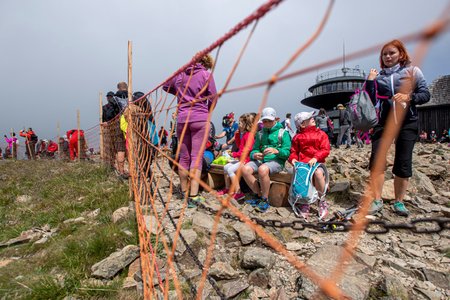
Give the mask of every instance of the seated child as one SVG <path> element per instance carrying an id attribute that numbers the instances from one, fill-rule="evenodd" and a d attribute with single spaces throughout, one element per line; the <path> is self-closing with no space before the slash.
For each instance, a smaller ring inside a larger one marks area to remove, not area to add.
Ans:
<path id="1" fill-rule="evenodd" d="M 288 160 L 295 166 L 295 163 L 299 162 L 308 163 L 311 167 L 316 163 L 324 163 L 326 158 L 330 152 L 330 145 L 327 134 L 318 128 L 316 126 L 315 119 L 313 118 L 314 112 L 301 112 L 296 115 L 294 119 L 298 132 L 294 137 L 292 142 L 292 146 L 290 150 L 290 155 Z M 322 168 L 317 168 L 313 175 L 312 183 L 318 192 L 319 199 L 319 219 L 323 219 L 328 213 L 328 205 L 322 196 L 325 191 L 326 180 L 324 172 Z M 300 213 L 306 220 L 309 216 L 310 204 L 305 203 L 300 205 Z"/>
<path id="2" fill-rule="evenodd" d="M 229 193 L 231 193 L 236 200 L 241 200 L 245 198 L 245 194 L 241 192 L 239 182 L 236 182 L 236 189 L 232 191 L 229 190 L 232 181 L 235 177 L 236 173 L 241 166 L 250 161 L 249 157 L 250 151 L 247 152 L 248 155 L 245 159 L 241 165 L 240 160 L 243 153 L 248 140 L 250 139 L 250 142 L 246 149 L 251 150 L 253 146 L 254 142 L 254 138 L 250 134 L 251 129 L 254 121 L 254 114 L 247 113 L 240 116 L 238 125 L 239 127 L 234 136 L 236 145 L 238 146 L 238 150 L 236 152 L 232 152 L 231 155 L 235 160 L 235 161 L 230 162 L 224 166 L 225 189 L 218 191 L 218 195 L 223 195 Z"/>
<path id="3" fill-rule="evenodd" d="M 288 131 L 285 130 L 281 124 L 276 122 L 276 111 L 270 107 L 266 107 L 262 112 L 261 120 L 263 123 L 263 129 L 255 135 L 255 142 L 252 150 L 250 154 L 251 161 L 246 164 L 243 169 L 243 176 L 247 184 L 257 196 L 255 199 L 245 201 L 261 212 L 265 212 L 270 207 L 268 198 L 270 186 L 270 179 L 269 175 L 279 173 L 283 169 L 285 162 L 288 158 L 291 145 L 291 139 Z M 258 171 L 259 185 L 253 173 Z"/>

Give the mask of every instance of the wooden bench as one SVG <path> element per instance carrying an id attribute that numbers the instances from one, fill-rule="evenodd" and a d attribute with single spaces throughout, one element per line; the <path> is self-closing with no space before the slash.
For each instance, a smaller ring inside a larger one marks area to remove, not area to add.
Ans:
<path id="1" fill-rule="evenodd" d="M 271 206 L 278 207 L 289 207 L 288 196 L 289 190 L 292 178 L 292 174 L 290 174 L 284 171 L 277 174 L 271 175 L 270 178 L 271 184 L 269 192 L 269 199 Z M 223 165 L 218 165 L 212 164 L 208 172 L 206 181 L 210 187 L 216 190 L 224 187 L 225 183 L 224 180 L 224 176 Z M 257 178 L 258 176 L 256 173 L 255 175 Z"/>

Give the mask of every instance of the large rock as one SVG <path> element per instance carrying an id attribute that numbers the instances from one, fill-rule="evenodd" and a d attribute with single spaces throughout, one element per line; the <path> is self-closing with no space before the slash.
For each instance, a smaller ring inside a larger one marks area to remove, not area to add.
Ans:
<path id="1" fill-rule="evenodd" d="M 366 266 L 357 262 L 352 257 L 345 266 L 343 278 L 340 280 L 339 285 L 343 292 L 352 299 L 364 299 L 368 296 L 370 289 L 369 278 L 367 274 L 370 269 Z M 339 262 L 342 252 L 344 249 L 338 246 L 331 245 L 327 245 L 318 249 L 316 253 L 306 262 L 319 276 L 329 276 L 336 266 L 336 263 Z M 318 288 L 307 278 L 303 276 L 303 282 L 300 291 L 303 297 L 310 299 L 316 293 Z"/>
<path id="2" fill-rule="evenodd" d="M 444 289 L 450 289 L 450 275 L 447 271 L 447 274 L 433 270 L 425 268 L 422 270 L 425 275 L 426 279 L 435 285 Z"/>
<path id="3" fill-rule="evenodd" d="M 193 216 L 193 225 L 196 226 L 203 228 L 207 230 L 209 234 L 212 232 L 214 224 L 214 218 L 206 214 L 200 212 L 196 212 Z M 227 235 L 233 235 L 230 231 L 226 229 L 224 225 L 219 223 L 218 225 L 217 232 L 220 233 Z"/>
<path id="4" fill-rule="evenodd" d="M 93 277 L 107 279 L 112 279 L 116 274 L 127 266 L 137 258 L 139 257 L 140 251 L 138 246 L 132 245 L 128 245 L 121 250 L 113 253 L 108 257 L 101 261 L 95 264 L 91 267 L 92 275 Z"/>
<path id="5" fill-rule="evenodd" d="M 184 238 L 186 241 L 188 245 L 190 245 L 195 242 L 198 236 L 196 232 L 194 230 L 190 229 L 181 229 L 180 233 Z M 176 253 L 179 255 L 182 255 L 186 250 L 186 248 L 184 244 L 180 238 L 178 238 L 177 241 L 176 249 Z"/>
<path id="6" fill-rule="evenodd" d="M 407 290 L 400 280 L 394 277 L 390 276 L 386 276 L 384 284 L 385 284 L 385 289 L 389 299 L 403 300 L 407 300 L 409 299 Z"/>
<path id="7" fill-rule="evenodd" d="M 209 270 L 209 274 L 213 277 L 219 280 L 233 279 L 238 277 L 239 276 L 239 272 L 232 268 L 229 263 L 221 262 L 217 262 L 213 264 L 212 264 Z"/>
<path id="8" fill-rule="evenodd" d="M 412 178 L 410 180 L 410 186 L 414 186 L 415 189 L 420 193 L 426 194 L 433 195 L 437 193 L 430 179 L 424 174 L 419 171 L 414 171 L 413 174 Z"/>
<path id="9" fill-rule="evenodd" d="M 43 232 L 39 230 L 33 229 L 29 229 L 31 230 L 23 231 L 18 237 L 10 239 L 10 240 L 3 242 L 0 243 L 0 247 L 8 247 L 14 245 L 23 243 L 27 243 L 31 241 L 35 241 L 39 239 L 40 239 L 43 234 Z"/>
<path id="10" fill-rule="evenodd" d="M 270 280 L 270 276 L 268 270 L 264 269 L 256 269 L 249 274 L 248 279 L 248 280 L 251 285 L 263 288 L 267 288 L 269 284 Z"/>
<path id="11" fill-rule="evenodd" d="M 238 234 L 241 241 L 242 245 L 246 245 L 250 244 L 255 241 L 256 237 L 255 233 L 249 226 L 244 223 L 238 222 L 236 222 L 233 226 L 233 228 Z"/>
<path id="12" fill-rule="evenodd" d="M 394 180 L 395 179 L 390 179 L 385 181 L 383 187 L 381 198 L 387 200 L 395 200 Z"/>
<path id="13" fill-rule="evenodd" d="M 265 268 L 269 268 L 273 265 L 275 261 L 275 257 L 273 253 L 267 250 L 260 248 L 249 248 L 244 252 L 243 257 L 241 263 L 242 267 L 248 269 Z"/>
<path id="14" fill-rule="evenodd" d="M 122 207 L 113 212 L 112 219 L 113 223 L 117 223 L 123 220 L 125 220 L 132 211 L 130 208 L 131 207 Z"/>
<path id="15" fill-rule="evenodd" d="M 243 291 L 249 287 L 249 286 L 248 282 L 244 279 L 241 279 L 229 282 L 223 284 L 222 289 L 224 294 L 227 299 L 231 298 L 239 294 Z"/>

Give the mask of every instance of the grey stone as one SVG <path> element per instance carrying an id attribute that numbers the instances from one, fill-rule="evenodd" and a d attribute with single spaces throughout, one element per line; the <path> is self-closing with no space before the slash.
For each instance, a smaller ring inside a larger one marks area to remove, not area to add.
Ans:
<path id="1" fill-rule="evenodd" d="M 444 289 L 449 289 L 450 287 L 450 275 L 447 271 L 447 274 L 437 271 L 425 268 L 422 270 L 427 280 L 434 284 L 435 285 Z"/>
<path id="2" fill-rule="evenodd" d="M 350 181 L 345 179 L 346 180 L 340 180 L 335 182 L 333 186 L 331 188 L 329 192 L 330 193 L 339 192 L 343 192 L 349 190 L 350 186 Z"/>
<path id="3" fill-rule="evenodd" d="M 347 264 L 340 282 L 339 286 L 348 297 L 352 299 L 365 299 L 368 295 L 370 290 L 369 277 L 366 275 L 368 267 L 359 263 L 352 258 L 350 258 Z M 328 276 L 335 267 L 335 264 L 328 262 L 338 262 L 344 249 L 338 246 L 331 245 L 327 245 L 318 249 L 306 263 L 320 276 Z M 302 296 L 309 299 L 316 293 L 317 288 L 306 276 L 302 276 L 299 285 L 299 291 Z"/>
<path id="4" fill-rule="evenodd" d="M 297 251 L 303 249 L 303 245 L 301 243 L 295 242 L 289 242 L 287 243 L 286 244 L 286 249 L 290 251 Z"/>
<path id="5" fill-rule="evenodd" d="M 212 264 L 209 270 L 209 274 L 213 277 L 219 280 L 224 280 L 237 278 L 239 276 L 239 272 L 232 268 L 229 263 L 223 262 L 217 262 L 213 264 Z"/>
<path id="6" fill-rule="evenodd" d="M 5 242 L 1 242 L 0 244 L 0 248 L 3 247 L 7 247 L 18 244 L 27 243 L 29 242 L 38 240 L 43 234 L 41 231 L 33 229 L 29 229 L 31 230 L 23 231 L 18 237 L 14 238 L 11 239 Z"/>
<path id="7" fill-rule="evenodd" d="M 249 284 L 265 289 L 269 285 L 270 277 L 268 270 L 264 269 L 256 269 L 249 274 L 248 279 Z"/>
<path id="8" fill-rule="evenodd" d="M 200 212 L 196 212 L 193 216 L 193 225 L 196 226 L 204 228 L 204 229 L 208 230 L 208 234 L 212 232 L 214 223 L 214 219 L 210 216 L 206 214 Z M 217 233 L 221 233 L 229 236 L 233 234 L 228 230 L 226 229 L 224 225 L 219 223 L 217 229 Z"/>
<path id="9" fill-rule="evenodd" d="M 32 199 L 32 197 L 28 195 L 21 195 L 16 197 L 16 202 L 19 203 L 27 203 L 31 201 Z"/>
<path id="10" fill-rule="evenodd" d="M 154 216 L 150 215 L 144 215 L 144 218 L 146 229 L 150 232 L 155 235 L 159 234 L 160 231 L 162 231 L 162 227 L 161 225 L 158 229 L 158 224 L 156 219 Z"/>
<path id="11" fill-rule="evenodd" d="M 410 185 L 416 187 L 418 192 L 421 193 L 432 195 L 436 194 L 436 191 L 430 179 L 424 174 L 418 171 L 414 172 L 413 171 L 413 176 L 412 176 Z"/>
<path id="12" fill-rule="evenodd" d="M 255 232 L 248 226 L 245 224 L 240 222 L 236 222 L 233 226 L 233 228 L 238 234 L 241 241 L 242 245 L 246 245 L 250 244 L 254 242 L 256 238 Z"/>
<path id="13" fill-rule="evenodd" d="M 134 245 L 128 245 L 119 251 L 112 253 L 110 256 L 95 264 L 91 268 L 92 276 L 98 278 L 110 279 L 114 277 L 118 272 L 126 267 L 138 257 L 139 257 L 140 251 L 139 247 Z"/>
<path id="14" fill-rule="evenodd" d="M 186 241 L 188 245 L 190 245 L 195 242 L 198 236 L 196 232 L 194 230 L 190 229 L 181 229 L 180 233 L 184 238 Z M 186 250 L 186 248 L 184 244 L 181 240 L 180 238 L 177 239 L 176 252 L 178 255 L 182 255 Z"/>
<path id="15" fill-rule="evenodd" d="M 420 294 L 426 297 L 426 299 L 431 300 L 440 300 L 441 298 L 441 294 L 437 292 L 435 292 L 428 290 L 420 288 L 414 287 L 414 290 L 418 291 Z"/>
<path id="16" fill-rule="evenodd" d="M 398 300 L 407 300 L 409 299 L 408 295 L 408 291 L 399 279 L 395 278 L 391 276 L 386 276 L 384 284 L 385 284 L 386 292 L 389 298 L 389 299 Z"/>
<path id="17" fill-rule="evenodd" d="M 275 260 L 273 253 L 267 250 L 260 248 L 249 248 L 244 252 L 241 264 L 244 268 L 248 269 L 263 268 L 269 268 L 274 264 Z"/>
<path id="18" fill-rule="evenodd" d="M 85 218 L 83 217 L 79 217 L 77 218 L 68 219 L 62 222 L 65 224 L 70 224 L 85 223 Z"/>
<path id="19" fill-rule="evenodd" d="M 225 283 L 222 287 L 223 292 L 226 298 L 228 299 L 236 296 L 249 287 L 249 286 L 248 282 L 244 279 L 238 279 L 240 280 L 236 280 Z"/>

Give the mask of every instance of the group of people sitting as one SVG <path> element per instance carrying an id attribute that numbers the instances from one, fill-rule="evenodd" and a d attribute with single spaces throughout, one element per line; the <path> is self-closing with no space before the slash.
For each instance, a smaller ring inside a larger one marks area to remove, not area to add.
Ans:
<path id="1" fill-rule="evenodd" d="M 393 40 L 383 46 L 380 52 L 379 61 L 381 70 L 372 67 L 365 83 L 365 88 L 373 105 L 378 111 L 378 124 L 371 129 L 370 141 L 372 150 L 369 163 L 370 175 L 370 186 L 373 199 L 368 210 L 370 214 L 375 214 L 383 209 L 382 191 L 385 178 L 387 145 L 391 145 L 395 141 L 395 155 L 393 168 L 395 197 L 393 204 L 393 211 L 400 216 L 408 216 L 409 212 L 403 202 L 412 172 L 412 156 L 414 145 L 418 138 L 418 119 L 417 106 L 430 101 L 430 94 L 424 76 L 418 67 L 412 65 L 405 47 L 401 41 Z M 319 218 L 324 218 L 328 212 L 328 204 L 324 198 L 327 181 L 325 169 L 317 167 L 317 163 L 323 163 L 330 152 L 330 143 L 327 132 L 332 126 L 325 117 L 325 125 L 316 126 L 316 120 L 311 112 L 301 112 L 294 117 L 297 134 L 291 139 L 290 135 L 277 120 L 274 108 L 266 107 L 261 114 L 262 130 L 254 135 L 250 134 L 246 136 L 250 125 L 255 126 L 254 114 L 244 114 L 239 119 L 239 136 L 234 137 L 238 149 L 231 152 L 231 156 L 240 160 L 230 161 L 224 168 L 227 179 L 227 189 L 217 193 L 231 195 L 236 199 L 242 199 L 243 195 L 238 182 L 233 182 L 237 172 L 242 172 L 243 178 L 254 194 L 247 202 L 262 212 L 266 212 L 270 205 L 269 193 L 270 183 L 269 175 L 282 171 L 286 160 L 293 164 L 296 172 L 301 169 L 297 164 L 311 165 L 312 183 L 317 192 Z M 220 96 L 217 92 L 213 75 L 209 71 L 215 63 L 210 55 L 206 55 L 183 71 L 175 75 L 162 86 L 165 91 L 178 97 L 178 104 L 176 118 L 177 153 L 179 157 L 178 172 L 184 197 L 191 207 L 205 200 L 199 192 L 199 181 L 201 174 L 201 160 L 206 147 L 204 138 L 211 127 L 208 121 L 208 116 L 213 110 Z M 350 124 L 345 124 L 346 112 L 344 105 L 339 105 L 340 115 L 340 131 L 336 145 L 338 147 L 347 134 L 347 148 L 352 143 L 349 134 Z M 311 202 L 294 201 L 293 211 L 306 218 L 309 214 Z M 399 131 L 395 136 L 385 129 L 391 111 L 394 116 L 394 122 Z M 359 140 L 367 142 L 368 136 L 363 132 Z M 221 145 L 220 150 L 224 150 L 229 145 Z M 397 116 L 402 116 L 400 124 L 397 120 Z M 291 187 L 297 185 L 294 180 Z M 253 174 L 258 173 L 258 180 Z M 381 142 L 390 139 L 386 144 Z"/>
<path id="2" fill-rule="evenodd" d="M 449 130 L 445 129 L 444 129 L 439 137 L 438 135 L 437 135 L 435 130 L 432 130 L 428 136 L 427 132 L 424 130 L 422 130 L 419 135 L 419 141 L 422 143 L 450 143 L 450 139 Z"/>

